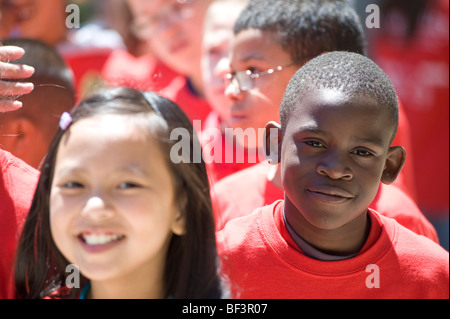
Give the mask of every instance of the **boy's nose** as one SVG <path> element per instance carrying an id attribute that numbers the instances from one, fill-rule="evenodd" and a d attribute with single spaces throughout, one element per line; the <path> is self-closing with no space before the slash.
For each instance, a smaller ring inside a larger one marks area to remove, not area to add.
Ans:
<path id="1" fill-rule="evenodd" d="M 321 175 L 327 176 L 331 178 L 336 180 L 340 179 L 345 180 L 352 180 L 353 176 L 353 172 L 347 164 L 346 160 L 345 155 L 341 155 L 336 152 L 330 152 L 317 166 L 317 173 Z"/>
<path id="2" fill-rule="evenodd" d="M 225 94 L 229 99 L 233 101 L 238 100 L 242 100 L 243 96 L 243 92 L 240 89 L 239 85 L 236 80 L 228 82 L 228 85 L 225 90 Z"/>

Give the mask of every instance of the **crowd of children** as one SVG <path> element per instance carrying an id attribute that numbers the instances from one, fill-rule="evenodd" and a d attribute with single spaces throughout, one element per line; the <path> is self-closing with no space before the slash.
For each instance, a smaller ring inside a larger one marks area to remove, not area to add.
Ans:
<path id="1" fill-rule="evenodd" d="M 233 298 L 270 299 L 449 298 L 449 253 L 439 224 L 432 224 L 422 202 L 424 185 L 417 186 L 417 145 L 409 119 L 410 99 L 397 93 L 398 77 L 391 81 L 389 72 L 375 63 L 384 56 L 370 57 L 375 42 L 368 42 L 366 26 L 349 0 L 119 0 L 130 15 L 129 30 L 138 45 L 126 47 L 127 39 L 118 37 L 122 32 L 104 29 L 94 34 L 110 43 L 86 37 L 86 29 L 69 33 L 63 22 L 65 0 L 0 1 L 0 239 L 0 298 L 139 298 L 162 299 Z M 68 285 L 67 265 L 75 265 L 80 272 L 78 285 Z M 448 224 L 448 194 L 438 200 Z M 442 165 L 448 165 L 448 145 L 434 145 L 434 149 L 447 149 Z"/>

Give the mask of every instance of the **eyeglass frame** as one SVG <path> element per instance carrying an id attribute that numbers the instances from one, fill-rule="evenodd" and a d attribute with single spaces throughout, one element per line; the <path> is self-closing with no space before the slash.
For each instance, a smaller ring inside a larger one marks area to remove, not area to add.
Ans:
<path id="1" fill-rule="evenodd" d="M 250 90 L 254 88 L 254 80 L 259 78 L 263 76 L 273 74 L 280 71 L 284 69 L 295 65 L 295 63 L 291 63 L 283 66 L 281 65 L 274 68 L 271 68 L 265 71 L 258 73 L 254 73 L 250 70 L 240 71 L 234 73 L 229 73 L 225 75 L 225 79 L 227 82 L 227 87 L 233 83 L 235 81 L 237 81 L 238 87 L 240 91 L 244 92 Z M 248 86 L 244 87 L 239 79 L 239 75 L 246 75 L 246 77 L 250 82 L 251 80 L 251 85 L 246 85 Z"/>

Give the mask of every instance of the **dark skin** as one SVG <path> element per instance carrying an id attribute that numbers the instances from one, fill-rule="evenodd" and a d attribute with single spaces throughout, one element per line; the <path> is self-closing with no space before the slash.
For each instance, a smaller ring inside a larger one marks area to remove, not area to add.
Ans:
<path id="1" fill-rule="evenodd" d="M 402 169 L 407 154 L 402 147 L 390 147 L 394 130 L 392 122 L 386 109 L 367 96 L 351 97 L 338 90 L 315 89 L 309 92 L 290 115 L 284 130 L 277 124 L 272 122 L 265 128 L 279 128 L 279 148 L 282 182 L 285 192 L 285 216 L 298 235 L 318 249 L 326 253 L 337 255 L 348 255 L 358 252 L 364 244 L 369 232 L 370 224 L 368 220 L 367 209 L 376 195 L 380 181 L 386 184 L 392 183 Z"/>

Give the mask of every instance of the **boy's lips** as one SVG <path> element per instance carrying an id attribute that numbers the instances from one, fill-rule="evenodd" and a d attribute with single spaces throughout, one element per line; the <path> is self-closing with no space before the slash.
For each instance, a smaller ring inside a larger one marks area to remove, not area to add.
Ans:
<path id="1" fill-rule="evenodd" d="M 230 123 L 233 124 L 241 121 L 247 118 L 247 117 L 244 113 L 239 111 L 235 111 L 231 110 L 230 115 Z"/>
<path id="2" fill-rule="evenodd" d="M 337 204 L 347 202 L 355 197 L 349 192 L 341 188 L 328 186 L 313 186 L 306 189 L 308 195 L 314 199 L 318 200 L 322 202 L 333 204 Z"/>
<path id="3" fill-rule="evenodd" d="M 245 118 L 246 120 L 246 116 L 240 115 L 231 115 L 230 119 L 230 123 L 233 124 L 235 124 L 244 120 Z"/>

